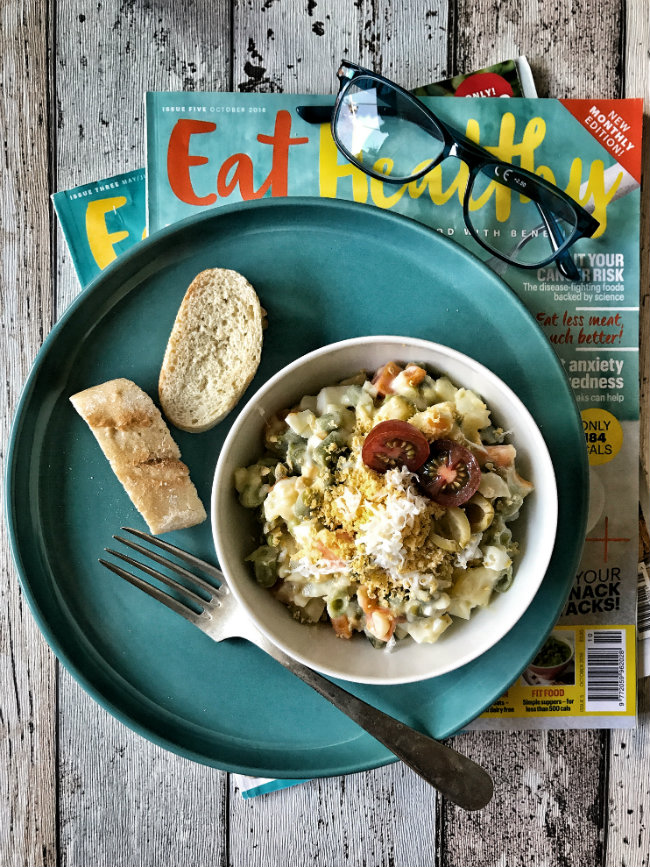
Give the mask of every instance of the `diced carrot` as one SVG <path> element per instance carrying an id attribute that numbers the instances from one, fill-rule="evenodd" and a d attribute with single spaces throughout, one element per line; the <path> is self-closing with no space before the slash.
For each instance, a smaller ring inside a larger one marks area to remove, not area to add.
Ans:
<path id="1" fill-rule="evenodd" d="M 361 586 L 357 591 L 357 599 L 366 617 L 366 625 L 369 631 L 378 639 L 383 641 L 387 641 L 392 637 L 398 619 L 393 612 L 388 609 L 381 606 L 376 602 L 370 599 L 365 587 Z"/>
<path id="2" fill-rule="evenodd" d="M 352 637 L 352 627 L 349 618 L 345 615 L 341 615 L 331 619 L 332 626 L 337 636 L 338 637 L 348 639 Z"/>
<path id="3" fill-rule="evenodd" d="M 413 387 L 417 387 L 422 382 L 426 375 L 426 371 L 422 368 L 414 364 L 408 364 L 404 371 L 404 376 L 408 383 Z"/>
<path id="4" fill-rule="evenodd" d="M 402 372 L 402 368 L 395 362 L 391 361 L 379 368 L 373 378 L 372 382 L 377 388 L 378 393 L 383 396 L 392 393 L 392 383 L 398 374 Z"/>
<path id="5" fill-rule="evenodd" d="M 369 615 L 373 611 L 377 604 L 371 602 L 366 589 L 364 586 L 360 586 L 357 591 L 357 599 L 364 614 Z"/>
<path id="6" fill-rule="evenodd" d="M 509 467 L 513 465 L 516 457 L 516 449 L 512 444 L 506 445 L 488 445 L 484 447 L 486 454 L 477 454 L 477 458 L 480 464 L 484 464 L 490 462 L 499 467 Z"/>
<path id="7" fill-rule="evenodd" d="M 394 632 L 396 624 L 396 619 L 393 614 L 387 609 L 379 607 L 373 611 L 371 615 L 367 618 L 366 625 L 370 632 L 378 639 L 384 641 L 389 641 Z"/>
<path id="8" fill-rule="evenodd" d="M 322 557 L 333 565 L 342 568 L 346 566 L 346 562 L 320 540 L 316 539 L 313 546 L 318 550 Z"/>

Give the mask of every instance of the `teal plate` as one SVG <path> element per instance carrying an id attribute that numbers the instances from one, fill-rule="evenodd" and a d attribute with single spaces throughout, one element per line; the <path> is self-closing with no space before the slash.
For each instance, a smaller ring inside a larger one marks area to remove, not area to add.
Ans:
<path id="1" fill-rule="evenodd" d="M 557 473 L 560 522 L 550 567 L 532 605 L 512 630 L 486 654 L 453 673 L 416 684 L 387 687 L 348 685 L 350 690 L 408 724 L 439 738 L 455 733 L 501 695 L 528 664 L 559 616 L 578 566 L 586 526 L 588 470 L 579 415 L 559 360 L 532 318 L 507 285 L 468 252 L 422 225 L 372 207 L 324 199 L 284 199 L 225 206 L 162 230 L 120 257 L 74 302 L 46 340 L 26 384 L 13 426 L 7 470 L 6 507 L 14 556 L 25 596 L 43 633 L 64 666 L 101 705 L 141 735 L 185 757 L 226 770 L 269 777 L 306 777 L 342 774 L 381 766 L 395 757 L 261 651 L 240 639 L 216 644 L 181 618 L 103 569 L 96 561 L 121 525 L 144 527 L 90 432 L 68 402 L 71 394 L 111 378 L 127 376 L 155 397 L 162 355 L 180 302 L 192 278 L 204 268 L 219 266 L 241 271 L 256 288 L 269 317 L 261 365 L 246 397 L 289 361 L 324 344 L 359 335 L 384 334 L 407 335 L 443 343 L 476 358 L 503 379 L 522 398 L 544 434 Z M 204 503 L 208 503 L 217 453 L 236 411 L 211 431 L 200 435 L 173 431 Z M 167 537 L 207 559 L 215 559 L 208 522 Z"/>

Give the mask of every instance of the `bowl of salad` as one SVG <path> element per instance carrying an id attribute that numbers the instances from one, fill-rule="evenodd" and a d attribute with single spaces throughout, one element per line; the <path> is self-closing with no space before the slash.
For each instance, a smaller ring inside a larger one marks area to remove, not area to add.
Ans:
<path id="1" fill-rule="evenodd" d="M 343 341 L 321 348 L 289 364 L 260 388 L 235 420 L 220 454 L 213 483 L 211 515 L 216 554 L 233 593 L 260 630 L 288 655 L 327 675 L 362 683 L 394 684 L 422 680 L 454 670 L 485 652 L 511 629 L 534 599 L 553 552 L 557 520 L 557 492 L 552 463 L 541 432 L 522 402 L 502 380 L 478 362 L 448 347 L 422 340 L 389 336 L 374 336 Z"/>
<path id="2" fill-rule="evenodd" d="M 568 666 L 574 657 L 574 645 L 564 637 L 554 632 L 547 639 L 544 644 L 528 667 L 528 671 L 541 678 L 550 681 L 559 676 Z"/>

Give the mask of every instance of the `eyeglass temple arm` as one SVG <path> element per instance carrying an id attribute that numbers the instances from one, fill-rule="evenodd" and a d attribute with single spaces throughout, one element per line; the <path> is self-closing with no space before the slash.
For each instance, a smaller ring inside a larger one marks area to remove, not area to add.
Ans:
<path id="1" fill-rule="evenodd" d="M 334 108 L 334 104 L 321 106 L 311 105 L 300 105 L 296 107 L 297 114 L 306 122 L 312 124 L 316 124 L 329 123 L 332 118 Z"/>
<path id="2" fill-rule="evenodd" d="M 516 253 L 523 249 L 528 243 L 536 237 L 534 233 L 543 229 L 547 230 L 551 238 L 555 250 L 557 250 L 559 246 L 557 238 L 561 236 L 557 223 L 552 215 L 545 212 L 538 203 L 535 203 L 542 218 L 543 222 L 539 224 L 527 235 L 521 239 L 509 253 L 509 257 L 502 261 L 509 261 L 512 256 Z M 560 272 L 569 279 L 576 281 L 581 279 L 581 275 L 574 263 L 567 249 L 556 258 Z M 555 222 L 555 230 L 552 226 L 550 221 Z"/>
<path id="3" fill-rule="evenodd" d="M 535 202 L 554 249 L 557 251 L 560 247 L 564 239 L 556 219 L 552 212 L 547 213 L 539 202 Z M 566 278 L 574 281 L 580 279 L 580 273 L 575 264 L 573 259 L 568 250 L 565 250 L 557 256 L 556 260 L 559 270 Z"/>
<path id="4" fill-rule="evenodd" d="M 335 105 L 313 106 L 315 105 L 301 105 L 296 107 L 297 114 L 305 121 L 311 124 L 315 124 L 330 123 L 332 119 Z M 379 115 L 388 116 L 395 116 L 395 110 L 388 106 L 375 106 Z"/>

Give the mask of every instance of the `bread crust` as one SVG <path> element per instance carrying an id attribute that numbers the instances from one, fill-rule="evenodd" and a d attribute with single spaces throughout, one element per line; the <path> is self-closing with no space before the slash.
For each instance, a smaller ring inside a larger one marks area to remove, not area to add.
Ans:
<path id="1" fill-rule="evenodd" d="M 154 535 L 195 525 L 205 520 L 207 515 L 186 466 L 180 459 L 180 451 L 158 409 L 149 396 L 132 381 L 124 378 L 118 378 L 89 388 L 70 397 L 71 403 L 90 428 L 115 474 Z"/>
<path id="2" fill-rule="evenodd" d="M 160 404 L 167 419 L 177 428 L 194 433 L 200 433 L 213 427 L 231 411 L 240 399 L 256 373 L 261 357 L 263 326 L 263 312 L 256 292 L 244 276 L 230 269 L 214 268 L 199 273 L 189 286 L 179 308 L 168 342 L 161 367 L 158 386 Z"/>

